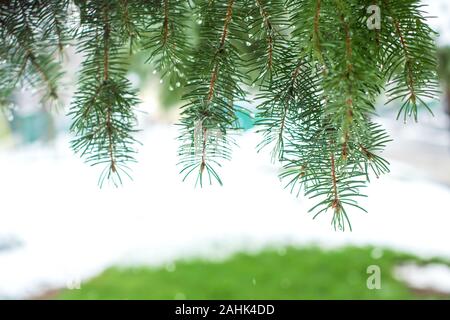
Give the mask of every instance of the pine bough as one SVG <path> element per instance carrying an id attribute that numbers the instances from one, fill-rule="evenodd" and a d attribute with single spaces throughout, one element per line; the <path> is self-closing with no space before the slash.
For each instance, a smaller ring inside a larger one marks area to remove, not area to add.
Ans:
<path id="1" fill-rule="evenodd" d="M 134 110 L 139 101 L 127 78 L 127 56 L 137 51 L 147 52 L 148 59 L 171 86 L 184 89 L 179 155 L 183 178 L 194 174 L 198 183 L 215 180 L 222 183 L 217 171 L 223 160 L 230 159 L 234 131 L 239 130 L 236 105 L 245 100 L 251 87 L 258 89 L 258 126 L 263 138 L 258 148 L 271 147 L 273 159 L 283 165 L 281 176 L 292 191 L 316 199 L 317 203 L 311 210 L 316 215 L 332 210 L 332 224 L 339 229 L 351 228 L 347 212 L 348 207 L 363 209 L 357 202 L 370 178 L 388 172 L 388 162 L 380 156 L 389 139 L 388 135 L 373 119 L 375 115 L 375 100 L 384 91 L 390 101 L 400 103 L 398 117 L 417 119 L 419 108 L 428 108 L 426 101 L 436 98 L 439 93 L 436 71 L 434 33 L 427 24 L 423 7 L 418 0 L 147 0 L 69 0 L 35 1 L 15 0 L 0 2 L 0 104 L 10 104 L 12 91 L 18 86 L 32 87 L 41 92 L 43 106 L 59 100 L 58 83 L 62 75 L 60 57 L 66 45 L 75 44 L 85 57 L 79 77 L 78 86 L 69 114 L 73 119 L 71 130 L 75 135 L 73 149 L 94 165 L 103 165 L 100 183 L 107 179 L 120 184 L 122 174 L 128 175 L 128 164 L 134 161 L 136 121 Z M 371 13 L 379 12 L 375 22 Z M 380 27 L 370 28 L 372 22 Z"/>

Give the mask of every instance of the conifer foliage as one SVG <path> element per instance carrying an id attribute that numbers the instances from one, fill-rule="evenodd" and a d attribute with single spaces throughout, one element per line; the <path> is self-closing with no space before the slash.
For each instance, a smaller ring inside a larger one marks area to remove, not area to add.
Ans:
<path id="1" fill-rule="evenodd" d="M 388 172 L 388 162 L 380 156 L 390 137 L 376 122 L 375 99 L 384 92 L 391 102 L 399 103 L 399 117 L 417 119 L 419 108 L 428 108 L 427 101 L 437 97 L 439 87 L 436 76 L 434 33 L 427 24 L 424 8 L 418 0 L 94 0 L 15 0 L 9 1 L 1 0 L 0 5 L 0 102 L 4 105 L 9 103 L 12 92 L 20 85 L 40 91 L 43 105 L 58 101 L 59 82 L 62 72 L 60 57 L 66 45 L 73 43 L 84 56 L 76 93 L 68 113 L 73 119 L 71 129 L 74 134 L 73 149 L 93 165 L 104 165 L 99 181 L 109 180 L 120 184 L 123 174 L 129 175 L 128 164 L 134 161 L 136 122 L 134 110 L 139 101 L 127 78 L 127 57 L 138 51 L 144 51 L 164 81 L 184 90 L 179 149 L 181 172 L 184 179 L 194 174 L 198 183 L 217 181 L 222 183 L 218 170 L 224 160 L 230 160 L 234 134 L 239 128 L 236 113 L 244 111 L 236 106 L 247 99 L 250 91 L 255 91 L 258 104 L 257 124 L 262 137 L 258 148 L 272 148 L 273 160 L 282 166 L 281 177 L 292 191 L 317 200 L 311 211 L 317 215 L 331 210 L 333 227 L 340 229 L 351 228 L 347 211 L 351 206 L 364 210 L 357 202 L 370 178 Z M 376 29 L 369 26 L 374 22 L 380 24 Z"/>

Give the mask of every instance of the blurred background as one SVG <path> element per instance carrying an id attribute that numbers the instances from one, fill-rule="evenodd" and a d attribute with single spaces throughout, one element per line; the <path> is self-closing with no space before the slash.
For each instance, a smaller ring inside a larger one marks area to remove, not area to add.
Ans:
<path id="1" fill-rule="evenodd" d="M 141 130 L 137 138 L 142 142 L 132 174 L 134 181 L 126 181 L 122 187 L 97 186 L 99 170 L 84 164 L 70 149 L 69 119 L 66 115 L 81 57 L 69 46 L 66 53 L 65 109 L 47 110 L 39 106 L 39 98 L 31 90 L 18 90 L 14 95 L 15 104 L 0 114 L 0 298 L 67 299 L 206 299 L 210 298 L 273 299 L 327 298 L 350 299 L 380 298 L 389 299 L 449 299 L 450 295 L 450 5 L 447 0 L 427 0 L 430 22 L 440 34 L 438 38 L 443 97 L 431 105 L 434 117 L 422 109 L 419 123 L 395 121 L 397 107 L 386 107 L 380 97 L 379 119 L 394 140 L 387 148 L 385 156 L 391 163 L 391 173 L 371 183 L 367 191 L 369 197 L 364 204 L 370 213 L 350 212 L 354 232 L 333 232 L 330 214 L 321 215 L 315 221 L 307 211 L 311 206 L 307 199 L 292 196 L 278 179 L 279 168 L 271 163 L 269 154 L 255 152 L 260 138 L 249 121 L 247 130 L 238 137 L 232 161 L 221 170 L 224 187 L 194 188 L 194 182 L 181 183 L 177 165 L 177 123 L 181 90 L 160 82 L 151 65 L 144 64 L 145 53 L 133 57 L 128 77 L 140 91 L 139 122 Z"/>

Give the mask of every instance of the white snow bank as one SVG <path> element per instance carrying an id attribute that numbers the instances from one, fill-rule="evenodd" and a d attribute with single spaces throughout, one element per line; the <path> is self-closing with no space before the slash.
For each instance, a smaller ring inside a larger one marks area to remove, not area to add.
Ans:
<path id="1" fill-rule="evenodd" d="M 433 290 L 445 294 L 450 294 L 450 269 L 448 266 L 440 264 L 431 264 L 424 266 L 420 266 L 413 264 L 406 264 L 396 268 L 395 275 L 398 279 L 406 282 L 410 287 L 423 290 Z"/>

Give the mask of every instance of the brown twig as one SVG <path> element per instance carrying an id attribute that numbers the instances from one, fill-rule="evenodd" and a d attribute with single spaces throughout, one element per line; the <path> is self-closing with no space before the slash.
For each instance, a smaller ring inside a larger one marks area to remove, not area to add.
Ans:
<path id="1" fill-rule="evenodd" d="M 320 37 L 320 32 L 319 34 L 320 26 L 320 22 L 321 4 L 321 0 L 317 0 L 316 8 L 315 12 L 314 21 L 314 35 L 313 33 L 314 42 L 317 54 L 318 54 L 320 62 L 325 65 L 324 61 L 321 48 Z"/>
<path id="2" fill-rule="evenodd" d="M 267 30 L 268 53 L 268 57 L 267 61 L 269 70 L 272 70 L 273 62 L 273 46 L 274 42 L 272 34 L 273 33 L 273 29 L 272 24 L 270 21 L 268 13 L 264 9 L 264 8 L 260 0 L 256 0 L 256 2 L 259 7 L 261 16 L 262 16 L 263 22 Z"/>
<path id="3" fill-rule="evenodd" d="M 103 52 L 104 57 L 103 66 L 103 79 L 104 83 L 107 83 L 109 79 L 109 55 L 110 37 L 111 27 L 110 25 L 107 5 L 104 8 L 104 30 L 103 39 L 104 43 Z M 108 150 L 111 164 L 110 167 L 112 172 L 115 173 L 116 171 L 116 167 L 114 153 L 114 144 L 112 134 L 113 134 L 112 119 L 112 111 L 111 106 L 112 105 L 108 104 L 106 112 L 106 126 L 108 138 Z"/>
<path id="4" fill-rule="evenodd" d="M 288 109 L 287 101 L 286 101 L 283 110 L 283 114 L 281 120 L 279 138 L 280 142 L 283 138 L 283 135 L 286 124 L 285 125 L 286 121 Z M 292 74 L 292 79 L 287 89 L 288 92 L 291 93 L 294 86 L 294 84 L 300 73 L 301 68 L 301 64 L 300 62 Z M 286 100 L 289 100 L 288 99 L 289 96 L 286 96 Z"/>
<path id="5" fill-rule="evenodd" d="M 331 174 L 332 180 L 333 198 L 332 207 L 338 215 L 340 208 L 340 201 L 338 191 L 337 183 L 337 179 L 335 163 L 335 157 L 333 153 L 331 155 Z"/>
<path id="6" fill-rule="evenodd" d="M 413 103 L 415 103 L 416 99 L 416 94 L 414 86 L 414 80 L 413 73 L 411 65 L 412 63 L 411 58 L 409 52 L 408 46 L 401 30 L 399 21 L 395 19 L 394 18 L 394 22 L 395 28 L 397 33 L 400 38 L 401 45 L 404 52 L 405 53 L 406 65 L 408 77 L 407 85 L 410 91 L 410 96 Z"/>
<path id="7" fill-rule="evenodd" d="M 163 44 L 164 46 L 167 42 L 169 34 L 169 0 L 164 0 L 164 13 L 163 32 Z"/>
<path id="8" fill-rule="evenodd" d="M 346 65 L 347 69 L 346 73 L 347 87 L 347 93 L 349 96 L 345 102 L 347 106 L 346 119 L 344 127 L 344 141 L 342 147 L 342 157 L 345 161 L 348 156 L 348 146 L 350 138 L 350 126 L 353 120 L 353 104 L 354 102 L 351 96 L 353 96 L 353 88 L 352 83 L 350 78 L 353 72 L 352 56 L 353 54 L 352 41 L 349 24 L 345 22 L 345 18 L 342 13 L 340 17 L 344 28 L 345 38 L 345 47 Z"/>
<path id="9" fill-rule="evenodd" d="M 223 30 L 222 35 L 220 39 L 219 47 L 217 52 L 223 50 L 228 33 L 228 29 L 232 16 L 234 0 L 229 0 Z M 208 92 L 206 103 L 210 103 L 212 101 L 214 94 L 216 82 L 218 77 L 219 67 L 218 62 L 216 61 L 212 72 Z M 200 172 L 202 172 L 206 166 L 206 158 L 207 136 L 208 132 L 206 126 L 203 130 L 203 137 L 202 158 L 200 168 Z"/>

